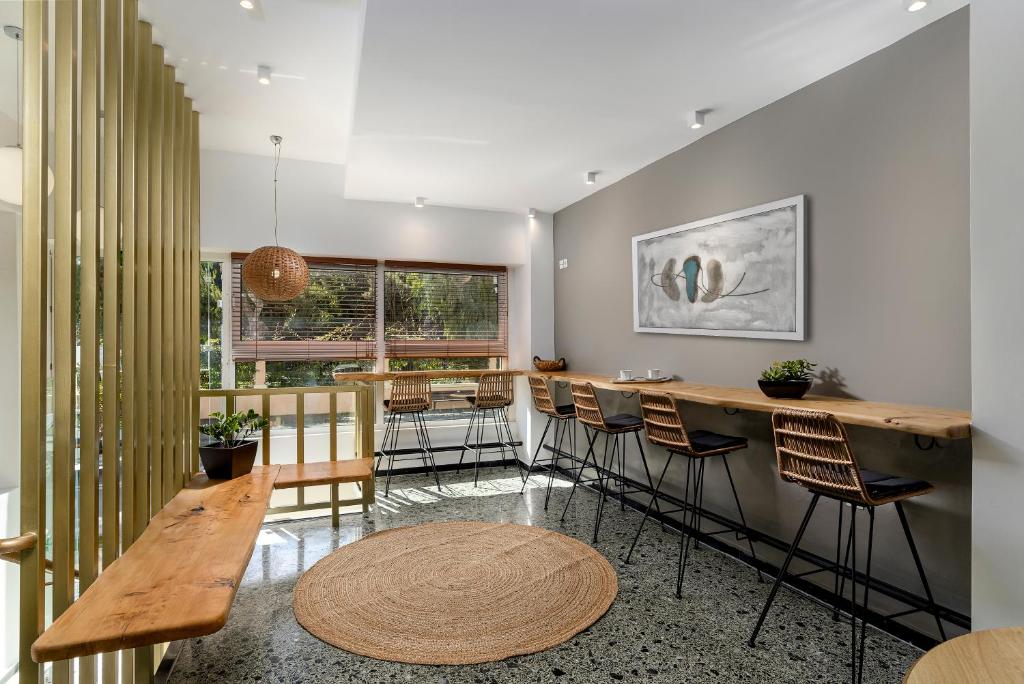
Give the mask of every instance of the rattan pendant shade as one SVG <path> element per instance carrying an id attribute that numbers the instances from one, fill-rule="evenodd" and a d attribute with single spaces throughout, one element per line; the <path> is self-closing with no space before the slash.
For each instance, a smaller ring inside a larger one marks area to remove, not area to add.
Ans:
<path id="1" fill-rule="evenodd" d="M 292 300 L 306 289 L 310 278 L 308 266 L 303 257 L 294 251 L 276 244 L 258 248 L 247 256 L 241 267 L 241 276 L 244 287 L 254 296 L 264 301 L 276 302 Z M 270 137 L 275 149 L 274 186 L 274 224 L 275 244 L 277 240 L 277 226 L 278 222 L 277 199 L 278 167 L 280 159 L 280 146 L 282 138 L 276 135 Z"/>

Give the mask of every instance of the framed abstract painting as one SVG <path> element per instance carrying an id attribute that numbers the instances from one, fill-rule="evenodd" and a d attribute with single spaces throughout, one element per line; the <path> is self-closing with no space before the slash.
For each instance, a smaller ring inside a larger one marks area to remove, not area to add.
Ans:
<path id="1" fill-rule="evenodd" d="M 805 196 L 797 196 L 641 235 L 632 237 L 634 306 L 634 330 L 638 332 L 803 340 L 805 335 Z"/>

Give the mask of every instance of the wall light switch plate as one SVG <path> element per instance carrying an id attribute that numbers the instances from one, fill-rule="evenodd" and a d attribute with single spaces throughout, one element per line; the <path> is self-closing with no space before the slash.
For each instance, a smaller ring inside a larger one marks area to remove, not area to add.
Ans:
<path id="1" fill-rule="evenodd" d="M 560 270 L 565 269 L 568 267 L 568 259 L 559 259 L 559 268 Z"/>

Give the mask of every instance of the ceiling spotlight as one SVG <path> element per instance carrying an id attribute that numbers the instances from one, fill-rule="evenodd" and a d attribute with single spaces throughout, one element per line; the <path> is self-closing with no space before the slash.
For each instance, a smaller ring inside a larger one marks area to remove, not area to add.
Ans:
<path id="1" fill-rule="evenodd" d="M 272 72 L 270 66 L 261 65 L 257 67 L 257 74 L 258 82 L 263 85 L 269 85 L 271 81 L 271 76 Z"/>
<path id="2" fill-rule="evenodd" d="M 529 208 L 527 214 L 528 218 L 533 219 L 535 219 L 537 215 L 537 210 L 534 208 Z"/>
<path id="3" fill-rule="evenodd" d="M 243 9 L 250 10 L 254 9 L 254 2 L 251 0 L 239 0 L 239 4 Z"/>
<path id="4" fill-rule="evenodd" d="M 596 183 L 597 176 L 599 172 L 597 171 L 590 171 L 586 173 L 585 180 L 586 185 L 592 185 Z"/>
<path id="5" fill-rule="evenodd" d="M 695 110 L 689 113 L 688 122 L 689 128 L 696 130 L 705 126 L 705 111 L 701 110 Z"/>
<path id="6" fill-rule="evenodd" d="M 903 0 L 903 4 L 906 11 L 913 13 L 922 10 L 928 5 L 930 0 Z"/>
<path id="7" fill-rule="evenodd" d="M 425 206 L 426 198 L 421 196 L 415 197 L 414 207 L 418 208 L 422 208 Z"/>

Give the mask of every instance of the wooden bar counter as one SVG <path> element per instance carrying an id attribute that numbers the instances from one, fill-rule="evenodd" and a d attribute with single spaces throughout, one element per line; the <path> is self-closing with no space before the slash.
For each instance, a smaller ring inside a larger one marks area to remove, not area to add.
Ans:
<path id="1" fill-rule="evenodd" d="M 740 409 L 770 413 L 778 408 L 792 408 L 827 411 L 846 424 L 898 431 L 929 437 L 948 439 L 963 439 L 971 437 L 971 416 L 969 411 L 913 405 L 878 402 L 810 394 L 799 400 L 782 400 L 767 398 L 757 387 L 747 388 L 721 386 L 678 381 L 655 383 L 617 383 L 608 375 L 571 371 L 549 372 L 513 370 L 514 374 L 544 377 L 553 381 L 566 382 L 577 381 L 590 382 L 599 389 L 628 392 L 634 392 L 643 389 L 667 393 L 680 400 L 732 409 Z M 402 376 L 426 377 L 433 379 L 460 377 L 477 377 L 489 371 L 425 371 L 369 373 L 338 373 L 334 375 L 336 382 L 376 382 L 389 381 Z"/>

